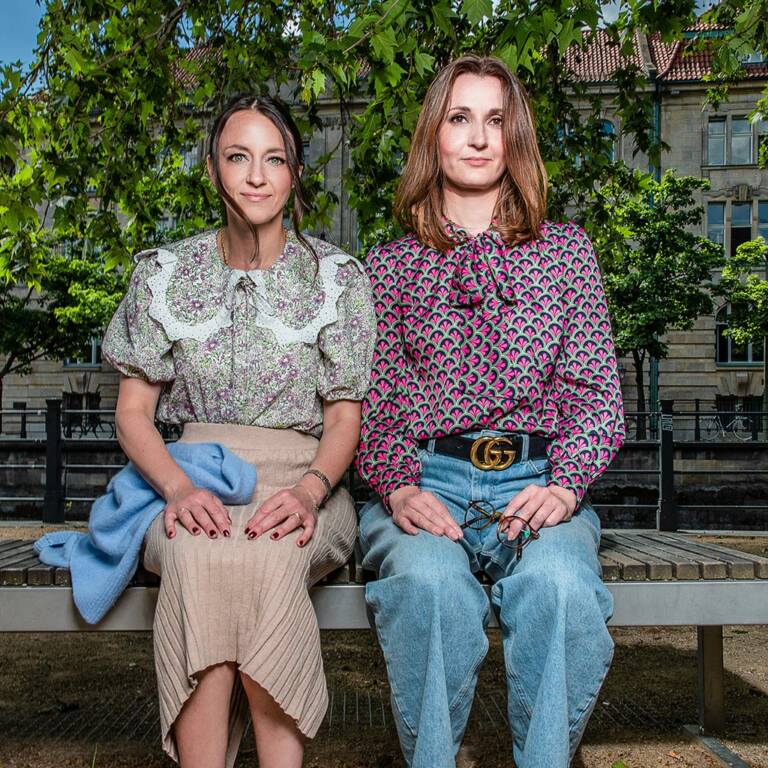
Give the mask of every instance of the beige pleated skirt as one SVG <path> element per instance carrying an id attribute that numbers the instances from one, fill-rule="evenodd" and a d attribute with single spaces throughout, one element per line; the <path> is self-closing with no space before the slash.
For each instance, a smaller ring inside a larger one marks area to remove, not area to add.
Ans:
<path id="1" fill-rule="evenodd" d="M 177 536 L 170 540 L 165 534 L 162 515 L 155 519 L 147 534 L 144 561 L 145 568 L 162 576 L 154 622 L 154 644 L 163 748 L 175 761 L 179 760 L 172 726 L 197 683 L 196 675 L 211 666 L 228 661 L 267 690 L 307 738 L 315 735 L 323 719 L 328 701 L 317 622 L 307 588 L 349 559 L 357 532 L 353 501 L 345 489 L 337 489 L 322 509 L 313 538 L 302 549 L 296 545 L 298 530 L 275 542 L 267 535 L 249 541 L 243 530 L 248 519 L 270 495 L 297 482 L 315 457 L 319 440 L 303 433 L 246 426 L 192 423 L 185 426 L 181 442 L 218 442 L 257 468 L 257 483 L 253 500 L 249 505 L 229 507 L 232 519 L 232 537 L 193 536 L 177 524 Z M 230 705 L 230 728 L 226 766 L 233 766 L 248 719 L 247 700 L 238 675 Z"/>

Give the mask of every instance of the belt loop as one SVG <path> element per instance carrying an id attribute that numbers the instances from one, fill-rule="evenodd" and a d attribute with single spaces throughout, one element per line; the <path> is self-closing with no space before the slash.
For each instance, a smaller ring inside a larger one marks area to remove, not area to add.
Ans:
<path id="1" fill-rule="evenodd" d="M 429 439 L 426 446 L 426 450 L 427 450 L 429 454 L 434 454 L 435 450 L 435 438 L 431 438 L 433 439 Z"/>
<path id="2" fill-rule="evenodd" d="M 529 457 L 530 449 L 530 435 L 527 433 L 520 433 L 520 455 L 519 459 L 520 463 L 527 461 Z"/>

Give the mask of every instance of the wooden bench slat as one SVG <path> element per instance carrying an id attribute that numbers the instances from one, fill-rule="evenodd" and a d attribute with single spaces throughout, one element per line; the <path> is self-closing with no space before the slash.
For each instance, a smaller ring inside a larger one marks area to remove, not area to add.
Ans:
<path id="1" fill-rule="evenodd" d="M 71 587 L 71 575 L 69 569 L 60 567 L 57 567 L 55 571 L 53 582 L 55 586 Z"/>
<path id="2" fill-rule="evenodd" d="M 668 580 L 672 578 L 673 574 L 672 564 L 667 561 L 657 557 L 646 551 L 640 552 L 633 548 L 625 546 L 618 538 L 607 534 L 605 538 L 604 550 L 611 553 L 616 552 L 633 559 L 638 562 L 644 565 L 647 578 L 651 580 Z"/>
<path id="3" fill-rule="evenodd" d="M 608 581 L 679 580 L 768 578 L 768 559 L 704 542 L 697 542 L 676 534 L 653 531 L 617 531 L 603 532 L 599 552 L 603 580 Z M 4 585 L 56 586 L 71 587 L 71 576 L 68 569 L 50 567 L 41 563 L 34 552 L 32 541 L 15 539 L 0 543 L 0 580 Z M 357 565 L 362 559 L 357 550 L 347 565 L 329 575 L 323 582 L 328 584 L 363 583 L 373 576 Z M 157 586 L 160 578 L 139 568 L 131 586 Z"/>
<path id="4" fill-rule="evenodd" d="M 0 555 L 4 552 L 17 548 L 21 545 L 29 544 L 28 540 L 12 539 L 6 540 L 0 540 Z"/>
<path id="5" fill-rule="evenodd" d="M 599 557 L 602 571 L 602 577 L 603 581 L 618 581 L 620 578 L 621 568 L 619 564 L 608 559 L 602 556 Z"/>
<path id="6" fill-rule="evenodd" d="M 1 563 L 12 557 L 19 552 L 26 551 L 32 551 L 32 542 L 26 541 L 16 541 L 12 547 L 7 547 L 2 551 L 0 551 L 0 563 Z"/>
<path id="7" fill-rule="evenodd" d="M 722 545 L 713 544 L 708 542 L 692 541 L 686 539 L 687 544 L 688 542 L 708 551 L 720 551 L 727 552 L 729 557 L 752 562 L 755 567 L 755 573 L 758 578 L 768 578 L 768 558 L 739 550 L 734 550 Z"/>
<path id="8" fill-rule="evenodd" d="M 10 564 L 6 564 L 0 567 L 0 585 L 5 586 L 22 586 L 26 583 L 26 579 L 28 568 L 34 566 L 39 565 L 39 560 L 36 555 Z"/>
<path id="9" fill-rule="evenodd" d="M 712 559 L 725 563 L 730 578 L 737 579 L 751 579 L 756 577 L 757 563 L 749 557 L 741 557 L 742 553 L 712 545 L 678 538 L 673 538 L 669 534 L 655 533 L 652 538 L 664 541 L 670 541 L 678 547 L 695 555 Z M 767 575 L 760 578 L 765 578 Z"/>
<path id="10" fill-rule="evenodd" d="M 647 571 L 645 564 L 637 560 L 610 547 L 601 547 L 599 555 L 601 559 L 606 558 L 619 566 L 620 570 L 620 578 L 629 581 L 641 581 L 646 579 Z"/>
<path id="11" fill-rule="evenodd" d="M 56 568 L 40 563 L 39 559 L 37 564 L 27 569 L 26 583 L 30 586 L 49 586 L 53 584 L 53 580 L 55 569 Z"/>
<path id="12" fill-rule="evenodd" d="M 39 564 L 39 559 L 36 553 L 28 548 L 22 548 L 13 553 L 7 554 L 4 558 L 0 559 L 0 571 L 16 564 L 16 563 L 30 559 L 34 559 Z"/>
<path id="13" fill-rule="evenodd" d="M 646 538 L 653 542 L 657 542 L 661 544 L 668 544 L 676 549 L 691 555 L 698 561 L 701 572 L 701 579 L 728 579 L 728 564 L 721 560 L 705 553 L 690 549 L 681 545 L 680 539 L 674 537 L 666 538 L 655 532 L 647 533 Z"/>
<path id="14" fill-rule="evenodd" d="M 674 547 L 634 535 L 617 534 L 616 538 L 630 548 L 648 552 L 670 563 L 673 573 L 673 577 L 679 580 L 695 580 L 701 578 L 726 578 L 727 570 L 723 563 L 712 563 L 714 570 L 708 565 L 706 572 L 701 562 L 694 559 Z"/>

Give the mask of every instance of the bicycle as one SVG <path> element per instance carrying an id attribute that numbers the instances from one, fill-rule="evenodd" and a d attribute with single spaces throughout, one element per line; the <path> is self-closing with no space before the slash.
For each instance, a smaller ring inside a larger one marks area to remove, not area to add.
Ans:
<path id="1" fill-rule="evenodd" d="M 734 411 L 723 412 L 717 411 L 713 415 L 705 416 L 702 420 L 702 440 L 709 441 L 721 439 L 726 441 L 732 437 L 742 442 L 752 440 L 752 424 L 751 417 L 742 410 L 741 406 L 737 405 Z M 724 425 L 723 421 L 724 418 L 729 419 Z"/>

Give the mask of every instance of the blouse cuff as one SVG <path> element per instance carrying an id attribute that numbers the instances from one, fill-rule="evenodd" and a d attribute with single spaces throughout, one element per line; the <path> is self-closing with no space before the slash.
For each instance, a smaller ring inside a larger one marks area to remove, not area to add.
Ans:
<path id="1" fill-rule="evenodd" d="M 376 484 L 375 490 L 380 496 L 387 512 L 391 515 L 392 511 L 390 504 L 390 495 L 400 488 L 408 485 L 419 486 L 421 478 L 405 471 L 394 471 L 388 474 L 386 478 Z"/>
<path id="2" fill-rule="evenodd" d="M 556 465 L 552 467 L 551 478 L 547 485 L 556 485 L 571 491 L 576 495 L 576 508 L 577 510 L 587 492 L 590 484 L 590 479 L 581 472 L 576 469 L 569 470 L 561 466 Z"/>

